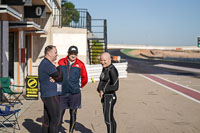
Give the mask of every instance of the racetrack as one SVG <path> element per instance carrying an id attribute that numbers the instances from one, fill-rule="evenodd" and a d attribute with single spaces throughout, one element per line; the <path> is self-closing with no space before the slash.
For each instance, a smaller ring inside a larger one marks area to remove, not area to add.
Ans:
<path id="1" fill-rule="evenodd" d="M 117 129 L 117 133 L 200 133 L 200 104 L 198 98 L 199 98 L 200 84 L 199 72 L 188 71 L 159 67 L 159 64 L 162 64 L 176 66 L 180 66 L 188 68 L 199 69 L 199 65 L 197 64 L 178 62 L 169 62 L 154 60 L 135 59 L 122 54 L 119 50 L 108 51 L 113 55 L 119 55 L 128 61 L 128 77 L 126 78 L 120 79 L 120 86 L 117 95 L 117 102 L 115 106 L 115 118 L 118 124 Z M 98 94 L 96 90 L 99 82 L 87 84 L 82 90 L 82 109 L 78 110 L 77 120 L 77 124 L 75 127 L 75 133 L 106 133 L 106 126 L 104 122 L 102 108 Z M 20 115 L 19 122 L 22 129 L 16 133 L 36 132 L 40 133 L 41 129 L 43 110 L 43 106 L 41 100 L 36 101 L 34 103 Z M 68 132 L 69 122 L 69 114 L 66 110 L 62 131 L 63 133 Z M 189 92 L 188 95 L 183 92 Z"/>

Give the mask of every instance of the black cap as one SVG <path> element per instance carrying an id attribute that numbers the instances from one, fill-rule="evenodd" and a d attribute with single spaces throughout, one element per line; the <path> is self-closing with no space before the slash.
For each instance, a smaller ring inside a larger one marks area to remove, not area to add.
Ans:
<path id="1" fill-rule="evenodd" d="M 68 50 L 69 55 L 70 54 L 73 53 L 78 54 L 78 48 L 75 46 L 70 46 Z"/>

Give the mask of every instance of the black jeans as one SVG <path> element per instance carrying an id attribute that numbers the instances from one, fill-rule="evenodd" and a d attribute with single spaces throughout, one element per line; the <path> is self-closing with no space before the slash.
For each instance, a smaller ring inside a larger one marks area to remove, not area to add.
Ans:
<path id="1" fill-rule="evenodd" d="M 45 133 L 57 133 L 59 132 L 61 117 L 61 110 L 59 96 L 54 96 L 50 97 L 46 97 L 42 98 L 42 100 L 44 104 L 44 117 L 42 127 L 42 132 Z"/>
<path id="2" fill-rule="evenodd" d="M 117 98 L 115 94 L 104 94 L 104 95 L 101 102 L 102 102 L 104 117 L 105 122 L 107 127 L 107 133 L 116 133 L 116 130 L 117 126 L 116 122 L 114 118 L 113 111 L 114 113 L 114 106 L 116 102 Z"/>

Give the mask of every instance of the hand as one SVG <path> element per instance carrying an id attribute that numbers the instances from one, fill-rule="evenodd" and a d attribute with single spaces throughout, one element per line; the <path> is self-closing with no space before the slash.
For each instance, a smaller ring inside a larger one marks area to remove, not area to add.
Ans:
<path id="1" fill-rule="evenodd" d="M 51 76 L 50 78 L 50 82 L 55 82 L 55 81 Z"/>
<path id="2" fill-rule="evenodd" d="M 104 93 L 102 90 L 101 90 L 99 94 L 100 98 L 102 98 Z"/>

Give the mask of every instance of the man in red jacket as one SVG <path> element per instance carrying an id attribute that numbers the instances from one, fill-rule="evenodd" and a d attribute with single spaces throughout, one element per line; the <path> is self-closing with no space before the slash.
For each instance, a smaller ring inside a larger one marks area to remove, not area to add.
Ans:
<path id="1" fill-rule="evenodd" d="M 70 115 L 70 123 L 69 132 L 72 133 L 73 133 L 74 128 L 76 121 L 76 119 L 77 109 L 81 107 L 81 88 L 82 88 L 87 84 L 88 80 L 87 72 L 85 66 L 83 62 L 77 58 L 78 50 L 79 49 L 75 46 L 70 46 L 68 50 L 68 56 L 65 58 L 60 59 L 58 63 L 59 64 L 59 68 L 62 75 L 63 80 L 62 83 L 62 90 L 60 98 L 62 109 L 62 116 L 64 116 L 65 109 L 69 109 Z"/>

